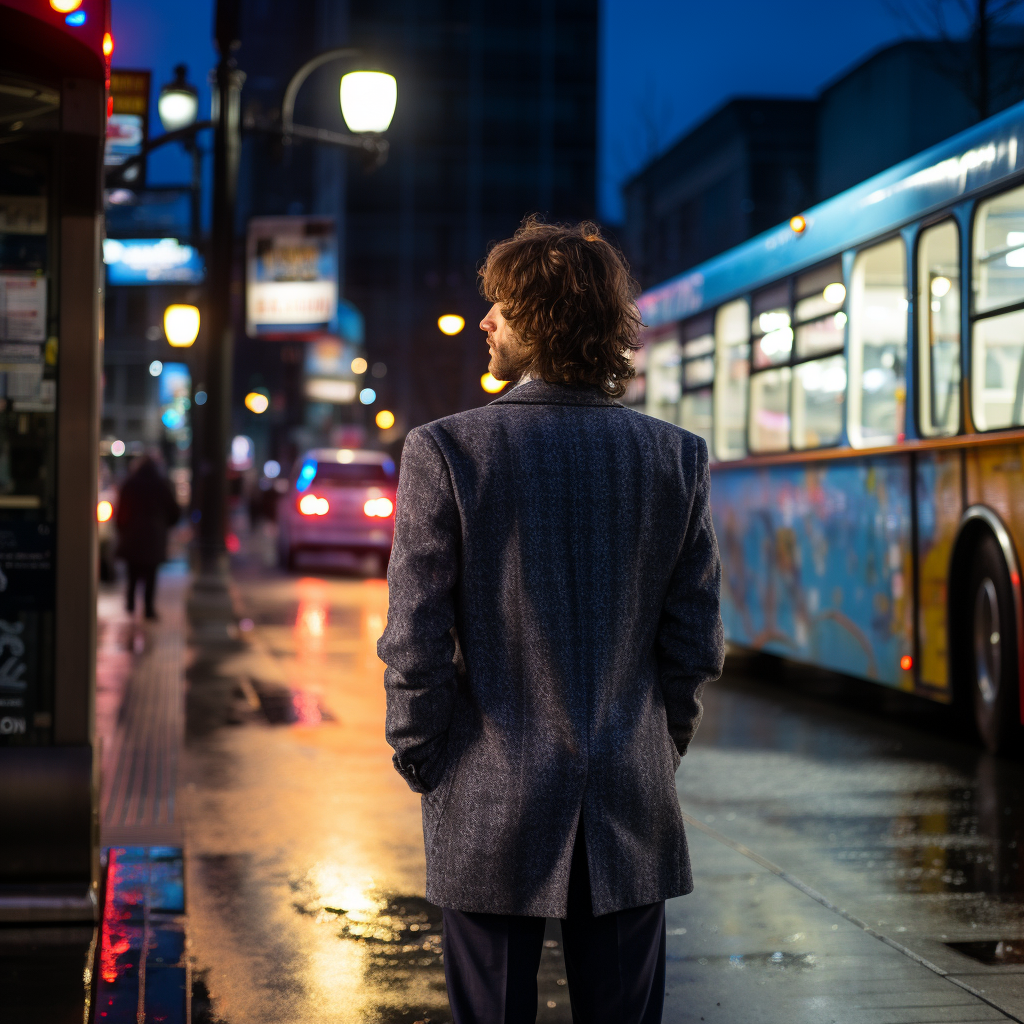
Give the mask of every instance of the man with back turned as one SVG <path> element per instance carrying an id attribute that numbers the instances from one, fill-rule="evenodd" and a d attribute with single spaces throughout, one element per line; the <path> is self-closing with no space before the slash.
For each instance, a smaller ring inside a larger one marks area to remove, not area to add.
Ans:
<path id="1" fill-rule="evenodd" d="M 397 769 L 422 799 L 428 899 L 443 909 L 445 971 L 455 1024 L 533 1024 L 537 1011 L 537 978 L 546 916 L 560 918 L 573 1021 L 589 1024 L 653 1024 L 661 1020 L 665 979 L 665 900 L 691 891 L 693 882 L 673 775 L 701 718 L 701 688 L 722 672 L 723 638 L 719 609 L 720 563 L 710 512 L 707 446 L 698 435 L 620 406 L 640 328 L 635 285 L 619 255 L 593 225 L 551 226 L 530 218 L 512 238 L 494 245 L 481 272 L 482 291 L 493 305 L 483 322 L 494 377 L 519 383 L 490 404 L 415 428 L 407 436 L 401 464 L 388 622 L 378 650 L 386 665 L 387 733 Z"/>

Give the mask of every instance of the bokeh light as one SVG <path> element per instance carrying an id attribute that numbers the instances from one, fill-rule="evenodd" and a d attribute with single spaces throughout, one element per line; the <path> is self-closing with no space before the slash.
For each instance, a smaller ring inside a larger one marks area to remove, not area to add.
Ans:
<path id="1" fill-rule="evenodd" d="M 388 429 L 395 425 L 395 417 L 392 411 L 384 409 L 378 412 L 375 418 L 376 425 L 381 429 Z"/>
<path id="2" fill-rule="evenodd" d="M 507 382 L 498 380 L 488 371 L 480 379 L 483 390 L 490 394 L 497 394 L 506 386 Z"/>
<path id="3" fill-rule="evenodd" d="M 437 322 L 439 329 L 445 334 L 451 336 L 458 334 L 465 328 L 465 320 L 462 316 L 455 314 L 445 314 L 440 317 Z"/>

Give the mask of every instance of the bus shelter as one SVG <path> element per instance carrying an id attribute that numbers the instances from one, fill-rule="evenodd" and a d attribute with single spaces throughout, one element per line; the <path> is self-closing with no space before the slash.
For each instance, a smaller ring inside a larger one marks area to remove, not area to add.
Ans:
<path id="1" fill-rule="evenodd" d="M 0 0 L 0 780 L 0 922 L 91 922 L 95 919 L 98 864 L 96 757 L 93 735 L 96 578 L 96 508 L 102 295 L 100 245 L 102 230 L 102 166 L 111 42 L 108 0 Z"/>

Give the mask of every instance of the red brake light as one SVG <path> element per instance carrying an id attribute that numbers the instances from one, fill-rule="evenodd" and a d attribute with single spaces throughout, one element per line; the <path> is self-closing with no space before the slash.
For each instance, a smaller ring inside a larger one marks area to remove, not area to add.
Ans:
<path id="1" fill-rule="evenodd" d="M 364 512 L 368 517 L 375 518 L 388 518 L 394 513 L 394 506 L 391 500 L 385 497 L 378 497 L 366 501 L 364 505 Z"/>
<path id="2" fill-rule="evenodd" d="M 326 515 L 330 507 L 328 500 L 310 493 L 306 493 L 298 502 L 298 509 L 301 514 L 308 516 L 321 516 Z"/>

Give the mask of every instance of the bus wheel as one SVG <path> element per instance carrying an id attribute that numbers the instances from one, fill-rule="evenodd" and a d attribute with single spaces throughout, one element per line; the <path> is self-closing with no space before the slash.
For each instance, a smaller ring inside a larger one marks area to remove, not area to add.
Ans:
<path id="1" fill-rule="evenodd" d="M 972 565 L 968 608 L 969 638 L 968 663 L 971 669 L 972 695 L 975 723 L 983 744 L 991 753 L 1005 753 L 1010 749 L 1019 727 L 1019 688 L 1017 662 L 1015 614 L 1009 576 L 1000 548 L 993 536 L 987 535 L 978 543 Z"/>

